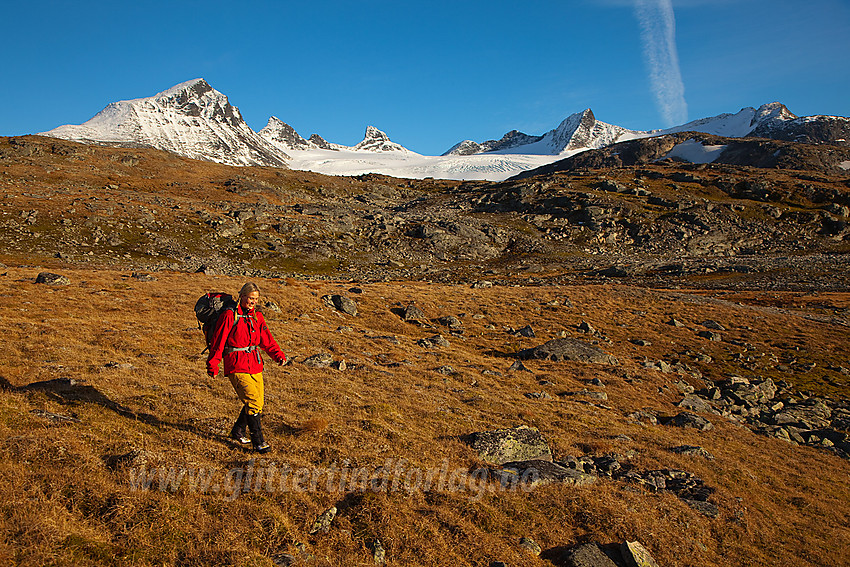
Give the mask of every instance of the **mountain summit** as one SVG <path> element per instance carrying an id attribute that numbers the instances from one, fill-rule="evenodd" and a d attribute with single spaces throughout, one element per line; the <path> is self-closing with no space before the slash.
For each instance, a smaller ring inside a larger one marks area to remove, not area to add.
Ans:
<path id="1" fill-rule="evenodd" d="M 141 145 L 169 151 L 191 158 L 208 160 L 231 165 L 256 165 L 286 167 L 287 154 L 258 135 L 244 121 L 237 107 L 231 105 L 225 95 L 215 90 L 203 79 L 198 78 L 178 85 L 150 97 L 111 103 L 90 120 L 81 125 L 64 125 L 42 134 L 68 140 L 106 142 L 128 145 Z"/>
<path id="2" fill-rule="evenodd" d="M 399 144 L 392 142 L 387 134 L 373 126 L 368 126 L 365 133 L 364 140 L 357 144 L 352 149 L 356 151 L 387 152 L 410 152 Z"/>
<path id="3" fill-rule="evenodd" d="M 271 116 L 266 126 L 258 132 L 259 136 L 271 142 L 275 145 L 282 148 L 292 150 L 305 150 L 311 148 L 311 143 L 298 134 L 293 127 L 274 116 Z"/>

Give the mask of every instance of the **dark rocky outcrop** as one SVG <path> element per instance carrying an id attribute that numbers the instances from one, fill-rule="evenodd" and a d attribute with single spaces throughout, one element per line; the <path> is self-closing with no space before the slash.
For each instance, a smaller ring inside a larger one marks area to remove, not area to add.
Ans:
<path id="1" fill-rule="evenodd" d="M 72 282 L 68 277 L 58 274 L 50 272 L 42 272 L 37 275 L 35 282 L 39 284 L 60 285 L 68 285 Z"/>

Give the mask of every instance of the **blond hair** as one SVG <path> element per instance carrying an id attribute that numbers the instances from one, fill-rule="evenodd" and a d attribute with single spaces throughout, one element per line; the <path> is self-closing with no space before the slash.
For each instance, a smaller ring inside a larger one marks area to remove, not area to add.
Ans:
<path id="1" fill-rule="evenodd" d="M 240 297 L 246 296 L 255 291 L 259 293 L 259 289 L 257 285 L 252 282 L 248 282 L 243 285 L 239 292 Z"/>

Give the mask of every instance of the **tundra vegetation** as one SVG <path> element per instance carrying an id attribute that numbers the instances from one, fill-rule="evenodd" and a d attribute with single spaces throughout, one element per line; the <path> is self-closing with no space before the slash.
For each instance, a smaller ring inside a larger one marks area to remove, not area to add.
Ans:
<path id="1" fill-rule="evenodd" d="M 0 368 L 0 559 L 20 565 L 498 565 L 572 565 L 594 544 L 618 557 L 609 544 L 639 541 L 660 566 L 845 565 L 850 561 L 850 461 L 848 235 L 849 178 L 818 171 L 661 163 L 559 172 L 503 183 L 395 179 L 376 175 L 337 178 L 275 168 L 238 168 L 191 160 L 148 149 L 90 146 L 43 138 L 0 138 L 0 318 L 5 335 Z M 259 283 L 263 313 L 291 363 L 266 366 L 266 435 L 274 450 L 260 457 L 226 439 L 239 405 L 226 378 L 205 375 L 202 337 L 191 308 L 204 291 L 236 292 L 247 279 Z"/>

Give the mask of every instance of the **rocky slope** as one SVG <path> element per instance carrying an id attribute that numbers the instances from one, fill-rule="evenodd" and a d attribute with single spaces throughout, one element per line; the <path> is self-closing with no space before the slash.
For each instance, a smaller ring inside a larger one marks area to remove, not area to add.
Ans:
<path id="1" fill-rule="evenodd" d="M 90 255 L 119 264 L 132 263 L 141 269 L 214 270 L 218 272 L 284 276 L 296 273 L 378 279 L 498 280 L 512 274 L 563 282 L 615 277 L 677 285 L 721 285 L 701 277 L 708 273 L 723 274 L 724 285 L 767 287 L 812 287 L 846 290 L 847 249 L 850 238 L 850 191 L 847 176 L 811 171 L 756 169 L 731 165 L 681 163 L 674 160 L 595 170 L 582 168 L 500 183 L 405 180 L 376 175 L 348 178 L 272 169 L 236 169 L 145 150 L 99 148 L 44 138 L 5 138 L 0 146 L 4 200 L 0 225 L 0 241 L 9 253 L 60 256 L 71 261 L 85 261 Z M 677 139 L 657 138 L 635 142 L 635 156 L 670 151 Z M 628 153 L 608 157 L 621 166 Z M 771 141 L 764 155 L 773 155 L 775 147 Z M 809 152 L 822 147 L 795 145 Z"/>
<path id="2" fill-rule="evenodd" d="M 554 172 L 639 166 L 666 160 L 697 164 L 724 164 L 743 167 L 813 171 L 843 175 L 850 169 L 850 148 L 831 145 L 825 147 L 801 143 L 794 143 L 750 137 L 744 138 L 729 138 L 709 135 L 698 132 L 681 132 L 674 134 L 663 135 L 617 143 L 600 149 L 586 151 L 535 169 L 516 174 L 515 179 L 523 179 Z"/>

